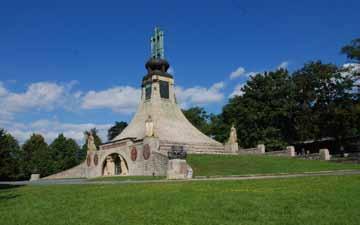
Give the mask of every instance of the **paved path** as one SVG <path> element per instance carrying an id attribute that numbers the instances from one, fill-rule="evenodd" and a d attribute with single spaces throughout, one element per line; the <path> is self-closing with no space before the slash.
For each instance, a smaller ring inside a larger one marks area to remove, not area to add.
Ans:
<path id="1" fill-rule="evenodd" d="M 298 173 L 294 174 L 290 174 L 282 173 L 284 174 L 262 175 L 245 175 L 239 176 L 235 175 L 229 176 L 224 176 L 202 177 L 197 177 L 193 179 L 185 180 L 165 180 L 167 179 L 159 180 L 135 180 L 101 181 L 82 179 L 61 179 L 51 180 L 27 181 L 4 182 L 0 182 L 0 184 L 17 185 L 65 185 L 69 184 L 73 185 L 94 184 L 122 184 L 145 183 L 157 183 L 180 182 L 208 181 L 234 180 L 245 180 L 268 179 L 290 178 L 297 177 L 302 177 L 325 176 L 335 176 L 356 175 L 360 175 L 360 170 L 339 170 L 337 171 L 332 171 L 310 172 Z"/>

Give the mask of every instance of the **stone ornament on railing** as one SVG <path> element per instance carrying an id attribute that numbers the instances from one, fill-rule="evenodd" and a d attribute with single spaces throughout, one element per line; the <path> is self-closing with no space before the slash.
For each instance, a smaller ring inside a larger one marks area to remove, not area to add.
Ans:
<path id="1" fill-rule="evenodd" d="M 296 154 L 294 146 L 287 146 L 286 148 L 290 157 L 295 157 L 296 155 Z"/>
<path id="2" fill-rule="evenodd" d="M 319 151 L 320 159 L 323 160 L 330 160 L 331 158 L 331 156 L 328 149 L 320 149 Z"/>
<path id="3" fill-rule="evenodd" d="M 258 146 L 257 144 L 257 149 L 261 154 L 265 154 L 266 151 L 265 146 L 264 144 L 259 144 Z"/>

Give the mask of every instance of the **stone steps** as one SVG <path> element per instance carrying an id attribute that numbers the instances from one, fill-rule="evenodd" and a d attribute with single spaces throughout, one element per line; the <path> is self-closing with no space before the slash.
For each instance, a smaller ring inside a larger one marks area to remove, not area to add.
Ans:
<path id="1" fill-rule="evenodd" d="M 196 144 L 180 143 L 162 142 L 161 140 L 160 145 L 160 151 L 162 152 L 166 152 L 170 151 L 172 146 L 183 146 L 186 151 L 191 154 L 222 154 L 226 153 L 224 147 L 225 146 L 220 146 L 204 144 Z"/>

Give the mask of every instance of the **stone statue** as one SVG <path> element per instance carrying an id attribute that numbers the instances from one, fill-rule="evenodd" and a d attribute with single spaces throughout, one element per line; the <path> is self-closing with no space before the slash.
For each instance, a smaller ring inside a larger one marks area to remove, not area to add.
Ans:
<path id="1" fill-rule="evenodd" d="M 145 135 L 146 137 L 150 137 L 154 136 L 154 124 L 152 119 L 150 115 L 149 115 L 147 120 L 145 122 Z"/>
<path id="2" fill-rule="evenodd" d="M 230 130 L 230 133 L 228 141 L 225 145 L 225 147 L 226 151 L 235 152 L 239 151 L 239 148 L 237 140 L 237 134 L 236 129 L 233 124 Z"/>
<path id="3" fill-rule="evenodd" d="M 88 137 L 86 137 L 87 141 L 87 147 L 88 151 L 95 151 L 97 150 L 96 146 L 94 142 L 94 138 L 92 132 L 90 132 L 92 131 L 88 132 L 86 136 Z"/>
<path id="4" fill-rule="evenodd" d="M 233 124 L 230 130 L 229 140 L 228 142 L 229 144 L 233 144 L 237 143 L 237 132 L 235 127 L 234 126 Z"/>

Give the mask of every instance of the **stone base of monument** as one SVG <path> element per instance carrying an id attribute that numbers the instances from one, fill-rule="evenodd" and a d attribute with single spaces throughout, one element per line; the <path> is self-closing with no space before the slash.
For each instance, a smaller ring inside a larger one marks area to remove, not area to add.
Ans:
<path id="1" fill-rule="evenodd" d="M 191 167 L 187 164 L 186 160 L 182 159 L 171 159 L 173 160 L 169 160 L 168 165 L 167 175 L 167 179 L 191 179 L 192 177 L 193 172 Z"/>
<path id="2" fill-rule="evenodd" d="M 30 181 L 36 181 L 40 180 L 40 174 L 31 174 Z"/>

